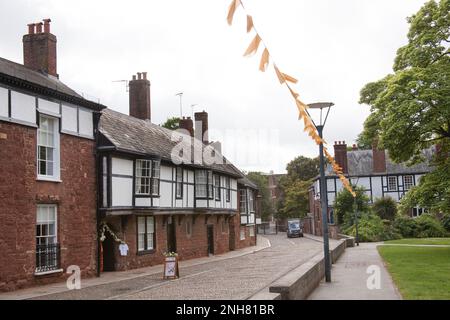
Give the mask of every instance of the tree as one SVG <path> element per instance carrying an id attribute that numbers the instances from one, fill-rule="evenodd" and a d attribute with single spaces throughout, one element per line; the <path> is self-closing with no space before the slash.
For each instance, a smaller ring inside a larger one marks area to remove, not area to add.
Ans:
<path id="1" fill-rule="evenodd" d="M 259 187 L 259 194 L 261 197 L 261 218 L 265 221 L 273 214 L 273 210 L 270 198 L 270 195 L 268 187 L 268 177 L 259 172 L 249 172 L 246 176 Z"/>
<path id="2" fill-rule="evenodd" d="M 313 159 L 302 156 L 299 156 L 289 163 L 286 168 L 288 173 L 287 175 L 290 180 L 293 181 L 297 180 L 306 181 L 310 180 L 316 177 L 319 173 L 319 158 L 315 158 Z"/>
<path id="3" fill-rule="evenodd" d="M 373 212 L 374 213 L 384 220 L 388 220 L 392 221 L 395 219 L 397 212 L 397 205 L 395 201 L 391 198 L 389 197 L 384 197 L 382 198 L 376 199 L 374 203 L 372 208 Z"/>
<path id="4" fill-rule="evenodd" d="M 433 164 L 438 174 L 429 174 L 423 177 L 419 185 L 408 199 L 409 203 L 413 200 L 418 201 L 417 205 L 424 205 L 448 212 L 450 209 L 448 196 L 442 194 L 450 191 L 450 178 L 443 182 L 439 175 L 450 172 L 450 164 L 448 160 L 450 145 L 450 53 L 449 45 L 450 41 L 450 0 L 442 0 L 437 3 L 435 0 L 427 2 L 418 13 L 409 18 L 410 29 L 408 35 L 408 44 L 398 50 L 393 70 L 395 72 L 376 82 L 367 84 L 361 91 L 360 104 L 369 104 L 372 113 L 365 122 L 364 129 L 357 141 L 366 146 L 379 138 L 379 146 L 387 149 L 392 160 L 396 162 L 405 162 L 412 164 L 424 161 L 422 151 L 434 145 L 439 145 L 442 151 L 435 156 Z"/>
<path id="5" fill-rule="evenodd" d="M 337 194 L 334 204 L 334 213 L 337 218 L 337 223 L 340 225 L 344 224 L 346 215 L 349 216 L 353 216 L 355 212 L 355 199 L 351 193 L 345 188 Z M 356 194 L 356 208 L 359 214 L 364 213 L 369 211 L 369 198 L 365 193 L 363 187 L 352 186 L 352 187 Z"/>
<path id="6" fill-rule="evenodd" d="M 164 122 L 161 126 L 167 129 L 174 130 L 178 129 L 179 127 L 180 118 L 178 117 L 170 117 L 172 118 L 168 118 L 165 123 Z"/>
<path id="7" fill-rule="evenodd" d="M 305 217 L 308 211 L 309 207 L 309 188 L 312 182 L 311 180 L 307 181 L 295 180 L 287 186 L 285 190 L 284 189 L 285 194 L 284 203 L 280 213 L 287 218 L 301 218 Z"/>

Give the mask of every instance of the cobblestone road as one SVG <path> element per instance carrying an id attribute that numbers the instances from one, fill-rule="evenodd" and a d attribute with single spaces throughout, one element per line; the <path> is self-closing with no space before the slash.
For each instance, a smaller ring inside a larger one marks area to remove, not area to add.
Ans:
<path id="1" fill-rule="evenodd" d="M 284 233 L 279 235 L 267 236 L 271 243 L 271 247 L 252 254 L 194 266 L 180 268 L 181 279 L 175 280 L 162 280 L 161 273 L 89 287 L 83 289 L 42 296 L 34 299 L 172 299 L 180 299 L 184 300 L 195 299 L 241 300 L 246 299 L 269 285 L 274 281 L 301 264 L 322 250 L 322 243 L 308 238 L 296 238 L 288 239 Z"/>

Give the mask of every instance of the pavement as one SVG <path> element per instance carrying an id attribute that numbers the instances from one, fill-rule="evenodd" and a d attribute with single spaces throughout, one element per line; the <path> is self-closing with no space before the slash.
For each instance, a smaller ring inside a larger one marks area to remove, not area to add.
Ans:
<path id="1" fill-rule="evenodd" d="M 359 247 L 347 248 L 336 264 L 332 265 L 331 276 L 332 283 L 321 282 L 319 286 L 308 298 L 308 300 L 400 300 L 402 298 L 385 266 L 383 261 L 377 250 L 377 246 L 383 243 L 361 243 Z"/>
<path id="2" fill-rule="evenodd" d="M 55 300 L 78 299 L 88 300 L 93 299 L 130 299 L 134 300 L 161 299 L 182 300 L 193 299 L 242 300 L 247 299 L 254 294 L 321 252 L 323 243 L 313 238 L 297 238 L 287 239 L 285 232 L 278 235 L 258 235 L 258 241 L 257 246 L 231 252 L 221 255 L 190 260 L 180 262 L 180 278 L 176 280 L 162 280 L 163 265 L 127 271 L 103 273 L 100 278 L 82 279 L 81 290 L 67 290 L 65 282 L 50 285 L 31 288 L 0 294 L 0 299 L 38 299 Z"/>

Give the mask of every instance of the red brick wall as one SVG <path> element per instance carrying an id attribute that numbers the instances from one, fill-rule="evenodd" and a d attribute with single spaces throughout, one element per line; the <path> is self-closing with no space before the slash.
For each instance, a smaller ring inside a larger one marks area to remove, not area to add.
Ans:
<path id="1" fill-rule="evenodd" d="M 126 216 L 122 217 L 109 217 L 105 220 L 112 228 L 119 238 L 126 242 L 129 248 L 128 256 L 120 256 L 118 248 L 120 243 L 115 243 L 114 254 L 116 263 L 115 266 L 116 270 L 125 270 L 156 265 L 163 263 L 164 259 L 164 254 L 167 250 L 167 220 L 164 225 L 164 216 L 155 216 L 156 248 L 153 253 L 139 254 L 137 250 L 137 229 L 136 216 Z M 228 224 L 226 224 L 225 232 L 222 232 L 222 223 L 223 217 L 210 216 L 205 225 L 205 215 L 197 215 L 193 224 L 193 216 L 173 216 L 173 221 L 176 225 L 176 233 L 177 251 L 180 260 L 185 260 L 207 256 L 207 225 L 214 225 L 214 240 L 215 246 L 214 250 L 215 254 L 222 254 L 229 251 L 229 233 Z M 190 237 L 186 231 L 186 223 L 190 221 L 192 224 L 192 231 Z"/>
<path id="2" fill-rule="evenodd" d="M 36 129 L 0 121 L 0 133 L 6 134 L 6 139 L 0 139 L 0 200 L 2 204 L 0 211 L 0 252 L 0 291 L 12 290 L 36 284 L 58 281 L 67 275 L 61 273 L 44 276 L 34 276 L 35 258 L 36 208 L 38 203 L 57 203 L 58 241 L 61 246 L 61 266 L 64 270 L 70 265 L 78 265 L 82 272 L 82 277 L 94 275 L 96 268 L 96 189 L 94 147 L 94 141 L 61 134 L 61 183 L 36 181 Z"/>

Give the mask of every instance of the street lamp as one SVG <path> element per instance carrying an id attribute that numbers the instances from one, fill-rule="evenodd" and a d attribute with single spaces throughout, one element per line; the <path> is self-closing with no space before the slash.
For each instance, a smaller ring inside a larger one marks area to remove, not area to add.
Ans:
<path id="1" fill-rule="evenodd" d="M 328 219 L 327 189 L 325 175 L 325 165 L 323 147 L 323 143 L 321 143 L 319 147 L 320 157 L 320 189 L 321 199 L 322 221 L 323 239 L 324 249 L 325 271 L 325 278 L 326 282 L 331 282 L 331 265 L 329 247 Z M 319 134 L 320 138 L 323 138 L 323 129 L 325 125 L 328 118 L 331 107 L 334 106 L 334 103 L 328 102 L 323 102 L 319 103 L 308 104 L 309 109 L 320 109 L 320 121 L 318 125 L 311 119 Z M 326 115 L 324 120 L 323 118 L 323 111 L 326 110 Z"/>

